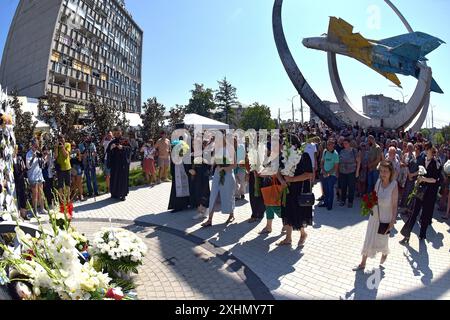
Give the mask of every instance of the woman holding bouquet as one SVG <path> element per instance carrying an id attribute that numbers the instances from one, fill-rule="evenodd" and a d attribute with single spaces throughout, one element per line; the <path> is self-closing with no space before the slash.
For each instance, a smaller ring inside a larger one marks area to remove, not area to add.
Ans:
<path id="1" fill-rule="evenodd" d="M 286 233 L 286 238 L 277 244 L 278 246 L 291 245 L 292 243 L 292 232 L 293 230 L 302 232 L 298 245 L 299 247 L 303 246 L 306 241 L 307 235 L 305 229 L 308 225 L 312 225 L 312 207 L 301 207 L 299 204 L 298 198 L 301 193 L 307 193 L 311 192 L 311 186 L 310 181 L 313 177 L 313 167 L 309 153 L 303 153 L 300 160 L 296 166 L 294 176 L 279 176 L 280 183 L 284 186 L 288 188 L 288 192 L 286 196 L 286 201 L 281 208 L 281 214 Z M 299 140 L 296 136 L 290 136 L 291 144 L 300 149 L 301 144 Z"/>
<path id="2" fill-rule="evenodd" d="M 389 253 L 389 248 L 388 244 L 390 231 L 393 227 L 396 221 L 398 201 L 398 185 L 395 179 L 395 174 L 392 162 L 385 160 L 380 163 L 379 173 L 380 177 L 375 185 L 375 190 L 377 194 L 378 202 L 373 208 L 369 220 L 362 252 L 362 260 L 360 264 L 352 270 L 365 270 L 366 262 L 368 257 L 374 258 L 379 251 L 383 254 L 380 262 L 381 266 L 386 260 Z"/>
<path id="3" fill-rule="evenodd" d="M 215 166 L 208 211 L 209 211 L 209 217 L 207 221 L 201 225 L 204 227 L 208 227 L 212 226 L 212 221 L 215 211 L 218 211 L 219 205 L 223 214 L 230 214 L 226 224 L 230 224 L 235 220 L 234 216 L 235 202 L 235 189 L 236 185 L 234 171 L 237 166 L 236 165 L 235 157 L 231 157 L 235 153 L 231 150 L 233 147 L 233 143 L 229 143 L 227 148 L 227 144 L 224 140 L 223 151 L 215 150 Z"/>
<path id="4" fill-rule="evenodd" d="M 422 200 L 418 198 L 415 199 L 414 211 L 409 217 L 401 231 L 401 233 L 404 237 L 404 239 L 400 241 L 400 244 L 405 245 L 409 244 L 410 235 L 419 214 L 421 212 L 420 226 L 421 224 L 419 239 L 422 240 L 426 239 L 426 232 L 428 227 L 432 222 L 434 207 L 436 202 L 439 186 L 439 180 L 441 173 L 441 169 L 439 163 L 436 159 L 437 150 L 433 146 L 431 142 L 425 143 L 426 155 L 425 163 L 426 175 L 417 177 L 417 183 L 426 185 L 425 193 Z"/>

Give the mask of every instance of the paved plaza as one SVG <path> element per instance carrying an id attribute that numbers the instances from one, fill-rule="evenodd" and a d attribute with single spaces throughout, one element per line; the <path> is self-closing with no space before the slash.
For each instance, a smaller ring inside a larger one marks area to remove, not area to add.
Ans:
<path id="1" fill-rule="evenodd" d="M 450 299 L 450 228 L 448 223 L 441 220 L 434 220 L 426 241 L 421 243 L 414 234 L 408 248 L 397 243 L 402 237 L 398 233 L 404 222 L 399 218 L 390 241 L 391 252 L 383 269 L 378 266 L 379 259 L 369 260 L 365 272 L 353 272 L 352 268 L 359 263 L 367 222 L 359 213 L 359 203 L 355 201 L 355 208 L 351 209 L 336 206 L 331 212 L 319 208 L 315 208 L 314 225 L 307 230 L 309 235 L 306 245 L 301 249 L 297 248 L 299 233 L 294 234 L 293 247 L 277 247 L 275 243 L 281 239 L 281 220 L 274 220 L 274 232 L 268 236 L 257 234 L 265 225 L 264 220 L 258 224 L 246 223 L 251 214 L 250 204 L 246 201 L 238 201 L 235 212 L 236 220 L 232 225 L 225 226 L 227 215 L 215 214 L 212 228 L 202 229 L 199 220 L 194 220 L 195 211 L 187 211 L 172 213 L 167 211 L 171 184 L 167 183 L 151 187 L 134 188 L 125 202 L 114 202 L 106 195 L 75 205 L 75 227 L 89 235 L 102 227 L 111 224 L 123 227 L 135 232 L 143 238 L 149 249 L 146 259 L 137 276 L 138 294 L 140 299 L 221 299 L 238 300 L 261 299 L 356 299 L 360 300 L 389 299 Z M 316 185 L 315 194 L 321 194 Z M 440 214 L 436 209 L 435 216 L 439 218 Z"/>

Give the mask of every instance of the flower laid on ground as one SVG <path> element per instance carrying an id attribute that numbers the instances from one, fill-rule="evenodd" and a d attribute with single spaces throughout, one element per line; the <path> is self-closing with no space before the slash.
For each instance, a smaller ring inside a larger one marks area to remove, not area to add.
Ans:
<path id="1" fill-rule="evenodd" d="M 4 252 L 0 264 L 2 282 L 21 282 L 20 298 L 34 300 L 100 300 L 105 298 L 105 294 L 110 288 L 110 277 L 105 273 L 96 271 L 91 263 L 82 264 L 79 259 L 79 253 L 76 248 L 77 240 L 68 232 L 64 230 L 58 230 L 57 234 L 52 236 L 42 231 L 34 237 L 23 232 L 20 228 L 15 228 L 17 239 L 21 245 L 21 252 L 19 253 L 9 246 L 0 245 Z M 4 270 L 8 270 L 8 276 L 6 280 Z M 25 290 L 29 286 L 29 291 Z"/>
<path id="2" fill-rule="evenodd" d="M 361 215 L 364 216 L 368 216 L 368 215 L 373 213 L 373 209 L 375 205 L 378 205 L 378 197 L 376 191 L 371 192 L 371 193 L 363 195 L 361 203 L 361 210 L 362 208 Z"/>
<path id="3" fill-rule="evenodd" d="M 407 204 L 410 205 L 411 201 L 416 197 L 420 187 L 420 184 L 417 179 L 414 186 L 414 187 L 412 191 L 409 195 L 407 199 Z M 422 177 L 426 175 L 427 173 L 426 168 L 422 166 L 419 166 L 418 175 L 420 177 Z"/>
<path id="4" fill-rule="evenodd" d="M 138 273 L 137 267 L 142 265 L 143 259 L 148 248 L 138 236 L 131 232 L 121 228 L 117 228 L 107 227 L 94 234 L 94 239 L 92 243 L 92 255 L 98 268 L 104 269 L 112 276 L 114 276 L 121 272 L 130 273 Z"/>

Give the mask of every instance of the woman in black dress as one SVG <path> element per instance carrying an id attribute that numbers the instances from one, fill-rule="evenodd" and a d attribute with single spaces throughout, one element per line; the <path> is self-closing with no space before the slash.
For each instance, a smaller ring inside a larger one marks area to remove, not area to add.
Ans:
<path id="1" fill-rule="evenodd" d="M 20 144 L 16 149 L 16 153 L 14 158 L 13 167 L 13 172 L 16 190 L 17 202 L 18 208 L 20 212 L 20 216 L 24 219 L 27 220 L 26 212 L 27 204 L 27 200 L 25 182 L 26 172 L 26 168 L 24 160 L 22 156 L 23 152 L 23 148 Z"/>
<path id="2" fill-rule="evenodd" d="M 261 220 L 264 216 L 266 208 L 260 190 L 256 190 L 262 186 L 262 179 L 256 171 L 249 171 L 249 194 L 250 202 L 252 213 L 251 218 L 247 221 L 250 223 L 257 222 Z M 258 184 L 255 183 L 258 182 Z"/>
<path id="3" fill-rule="evenodd" d="M 280 245 L 292 245 L 292 231 L 301 231 L 301 236 L 298 246 L 303 246 L 306 240 L 307 236 L 305 229 L 308 225 L 311 226 L 313 218 L 312 215 L 312 207 L 301 207 L 298 202 L 298 198 L 301 193 L 307 193 L 311 192 L 311 186 L 310 181 L 313 177 L 313 169 L 311 159 L 307 153 L 303 153 L 302 157 L 297 166 L 294 177 L 283 176 L 279 179 L 282 185 L 288 185 L 289 191 L 286 198 L 286 204 L 281 209 L 281 213 L 286 232 L 286 238 L 277 244 Z M 291 143 L 299 147 L 300 143 L 297 138 L 293 135 Z"/>
<path id="4" fill-rule="evenodd" d="M 414 211 L 409 217 L 401 231 L 401 233 L 404 237 L 404 239 L 400 241 L 400 244 L 405 245 L 409 243 L 410 235 L 419 214 L 421 211 L 420 226 L 421 224 L 419 239 L 422 240 L 426 239 L 426 233 L 428 226 L 432 224 L 433 213 L 436 202 L 439 186 L 439 180 L 441 173 L 441 168 L 436 158 L 437 150 L 433 146 L 431 142 L 427 142 L 425 146 L 426 151 L 425 168 L 428 173 L 424 176 L 419 176 L 417 179 L 418 182 L 426 185 L 426 190 L 422 201 L 416 197 L 415 202 Z"/>
<path id="5" fill-rule="evenodd" d="M 200 218 L 204 218 L 207 216 L 205 214 L 209 206 L 210 190 L 210 186 L 209 181 L 210 179 L 212 166 L 207 163 L 207 157 L 202 157 L 197 159 L 192 155 L 192 166 L 189 171 L 190 177 L 190 188 L 191 204 L 192 208 L 196 208 L 199 214 L 195 216 L 195 219 Z M 208 145 L 208 141 L 202 141 L 202 150 Z"/>

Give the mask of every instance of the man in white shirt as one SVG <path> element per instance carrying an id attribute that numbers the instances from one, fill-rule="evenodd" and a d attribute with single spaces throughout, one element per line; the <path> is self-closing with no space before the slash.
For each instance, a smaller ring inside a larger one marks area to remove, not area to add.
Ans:
<path id="1" fill-rule="evenodd" d="M 312 165 L 313 165 L 313 178 L 311 179 L 311 183 L 313 183 L 315 181 L 316 173 L 318 167 L 317 160 L 317 152 L 318 152 L 317 148 L 316 143 L 318 139 L 316 137 L 312 139 L 306 145 L 304 152 L 308 153 L 310 157 Z"/>

